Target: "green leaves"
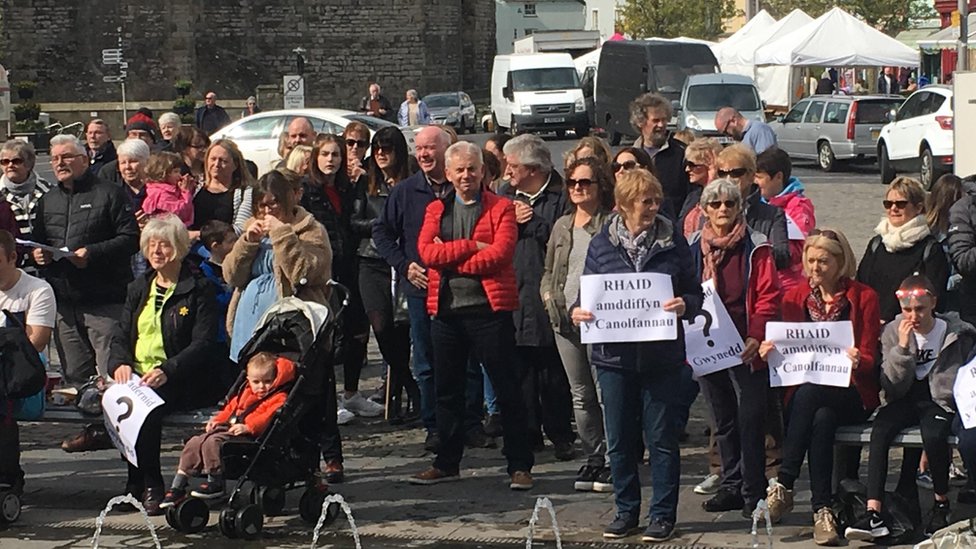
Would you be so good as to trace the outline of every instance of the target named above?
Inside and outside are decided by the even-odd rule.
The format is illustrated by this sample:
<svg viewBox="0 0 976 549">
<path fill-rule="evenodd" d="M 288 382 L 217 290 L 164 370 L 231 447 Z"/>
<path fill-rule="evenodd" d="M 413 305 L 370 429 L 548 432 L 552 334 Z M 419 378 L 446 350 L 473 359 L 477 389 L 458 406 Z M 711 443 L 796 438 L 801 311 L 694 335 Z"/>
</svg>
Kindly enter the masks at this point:
<svg viewBox="0 0 976 549">
<path fill-rule="evenodd" d="M 724 21 L 738 14 L 734 0 L 627 0 L 621 11 L 622 27 L 624 32 L 636 39 L 654 37 L 670 38 L 681 36 L 713 40 L 724 33 Z"/>
</svg>

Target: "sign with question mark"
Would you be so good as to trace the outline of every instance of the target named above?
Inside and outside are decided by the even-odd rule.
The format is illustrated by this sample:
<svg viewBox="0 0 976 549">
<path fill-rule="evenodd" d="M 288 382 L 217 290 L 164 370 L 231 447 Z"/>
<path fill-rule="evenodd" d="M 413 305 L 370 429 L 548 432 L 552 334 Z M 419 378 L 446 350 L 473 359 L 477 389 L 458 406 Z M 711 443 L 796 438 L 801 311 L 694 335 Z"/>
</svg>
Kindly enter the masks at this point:
<svg viewBox="0 0 976 549">
<path fill-rule="evenodd" d="M 702 311 L 690 322 L 684 321 L 686 356 L 688 363 L 692 366 L 695 378 L 721 370 L 736 366 L 742 363 L 740 356 L 744 348 L 743 340 L 726 309 L 717 294 L 713 280 L 702 283 L 704 298 Z"/>
<path fill-rule="evenodd" d="M 139 433 L 146 418 L 151 411 L 164 403 L 163 399 L 149 387 L 140 384 L 140 377 L 133 375 L 128 383 L 115 383 L 109 386 L 102 397 L 103 419 L 108 433 L 114 444 L 130 463 L 138 467 L 138 461 L 135 451 L 135 446 Z"/>
</svg>

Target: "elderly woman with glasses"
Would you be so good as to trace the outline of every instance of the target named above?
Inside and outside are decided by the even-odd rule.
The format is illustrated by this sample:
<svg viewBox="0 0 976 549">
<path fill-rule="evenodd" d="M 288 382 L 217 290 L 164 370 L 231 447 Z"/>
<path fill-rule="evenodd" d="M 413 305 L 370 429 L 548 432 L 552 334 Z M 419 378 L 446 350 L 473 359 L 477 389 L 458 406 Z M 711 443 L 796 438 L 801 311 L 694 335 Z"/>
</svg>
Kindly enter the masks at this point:
<svg viewBox="0 0 976 549">
<path fill-rule="evenodd" d="M 887 322 L 893 319 L 901 310 L 894 293 L 903 280 L 913 273 L 923 274 L 936 286 L 938 302 L 943 306 L 949 273 L 949 263 L 941 245 L 932 234 L 925 215 L 926 192 L 917 180 L 906 177 L 897 177 L 889 186 L 882 202 L 886 215 L 875 228 L 877 235 L 870 240 L 857 270 L 857 280 L 875 289 L 879 295 L 881 320 Z"/>
<path fill-rule="evenodd" d="M 852 321 L 856 347 L 847 350 L 853 366 L 850 387 L 836 387 L 807 383 L 787 389 L 785 401 L 787 429 L 783 447 L 783 459 L 778 478 L 771 482 L 766 494 L 772 522 L 776 522 L 793 508 L 793 489 L 805 456 L 807 455 L 814 517 L 814 541 L 820 545 L 835 545 L 839 540 L 837 523 L 831 509 L 834 437 L 838 427 L 864 422 L 879 404 L 877 343 L 880 333 L 878 296 L 873 289 L 854 280 L 856 259 L 845 236 L 840 231 L 814 228 L 804 242 L 802 256 L 806 283 L 797 285 L 785 293 L 782 303 L 782 320 L 788 322 L 817 322 Z M 775 347 L 771 341 L 763 341 L 758 350 L 763 361 Z"/>
<path fill-rule="evenodd" d="M 692 235 L 689 242 L 700 282 L 712 281 L 718 298 L 724 306 L 745 344 L 739 365 L 699 377 L 701 390 L 711 411 L 721 467 L 720 486 L 716 495 L 703 503 L 704 510 L 711 512 L 742 510 L 743 516 L 750 517 L 758 501 L 765 496 L 765 426 L 768 377 L 765 363 L 758 357 L 759 343 L 764 339 L 766 322 L 777 319 L 780 305 L 780 290 L 771 248 L 763 234 L 749 228 L 743 212 L 743 199 L 737 182 L 724 178 L 709 183 L 702 192 L 700 205 L 706 218 L 702 230 Z"/>
<path fill-rule="evenodd" d="M 30 143 L 16 139 L 5 142 L 0 150 L 0 169 L 2 173 L 0 181 L 0 229 L 6 230 L 18 238 L 30 240 L 33 222 L 36 217 L 36 207 L 42 196 L 51 188 L 51 184 L 34 170 L 36 158 L 35 150 Z"/>
</svg>

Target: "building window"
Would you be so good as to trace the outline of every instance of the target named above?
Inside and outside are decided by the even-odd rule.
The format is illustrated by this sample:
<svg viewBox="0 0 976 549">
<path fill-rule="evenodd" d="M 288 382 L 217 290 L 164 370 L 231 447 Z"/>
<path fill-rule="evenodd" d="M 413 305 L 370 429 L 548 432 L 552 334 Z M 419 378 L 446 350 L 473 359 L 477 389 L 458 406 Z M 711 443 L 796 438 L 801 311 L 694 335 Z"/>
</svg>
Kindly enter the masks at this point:
<svg viewBox="0 0 976 549">
<path fill-rule="evenodd" d="M 527 27 L 524 31 L 525 36 L 528 36 L 533 35 L 536 29 L 528 28 Z"/>
<path fill-rule="evenodd" d="M 599 9 L 593 9 L 591 13 L 591 30 L 599 30 L 600 27 L 599 22 Z"/>
<path fill-rule="evenodd" d="M 524 3 L 524 16 L 529 17 L 537 17 L 536 8 L 536 3 Z"/>
</svg>

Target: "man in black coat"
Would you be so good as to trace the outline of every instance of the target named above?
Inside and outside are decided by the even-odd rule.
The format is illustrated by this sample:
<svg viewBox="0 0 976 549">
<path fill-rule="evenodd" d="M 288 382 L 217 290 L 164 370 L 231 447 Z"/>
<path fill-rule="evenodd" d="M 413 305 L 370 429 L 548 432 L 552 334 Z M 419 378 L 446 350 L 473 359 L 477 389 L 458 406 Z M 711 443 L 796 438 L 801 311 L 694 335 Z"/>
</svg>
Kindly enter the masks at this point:
<svg viewBox="0 0 976 549">
<path fill-rule="evenodd" d="M 98 174 L 104 165 L 118 160 L 116 150 L 111 138 L 110 128 L 104 120 L 100 119 L 93 119 L 86 125 L 85 136 L 85 152 L 88 158 L 89 168 L 93 174 Z"/>
<path fill-rule="evenodd" d="M 397 123 L 396 116 L 397 112 L 393 107 L 389 99 L 381 94 L 381 89 L 378 83 L 370 83 L 368 90 L 368 94 L 361 99 L 359 106 L 358 111 L 368 115 Z"/>
<path fill-rule="evenodd" d="M 216 104 L 216 94 L 212 91 L 208 91 L 205 95 L 205 105 L 197 108 L 195 112 L 195 126 L 209 135 L 229 124 L 231 120 L 224 108 Z"/>
<path fill-rule="evenodd" d="M 690 183 L 685 167 L 685 144 L 677 140 L 666 128 L 672 117 L 672 108 L 670 102 L 660 94 L 646 93 L 636 98 L 630 105 L 631 124 L 640 134 L 633 146 L 639 148 L 647 152 L 651 158 L 658 179 L 661 183 L 664 193 L 665 202 L 661 207 L 661 211 L 670 215 L 681 210 L 689 190 Z"/>
</svg>

